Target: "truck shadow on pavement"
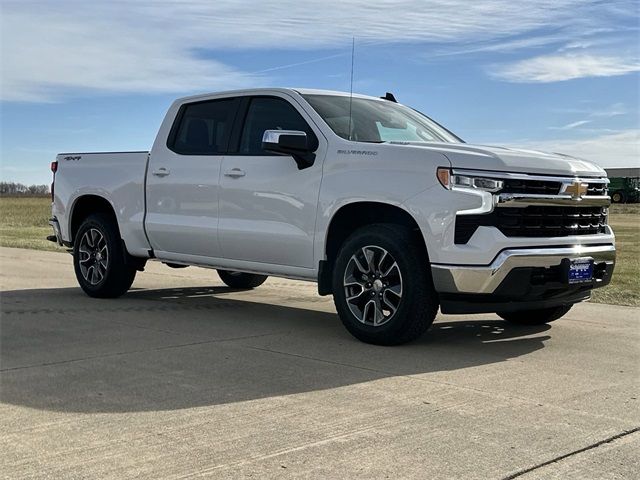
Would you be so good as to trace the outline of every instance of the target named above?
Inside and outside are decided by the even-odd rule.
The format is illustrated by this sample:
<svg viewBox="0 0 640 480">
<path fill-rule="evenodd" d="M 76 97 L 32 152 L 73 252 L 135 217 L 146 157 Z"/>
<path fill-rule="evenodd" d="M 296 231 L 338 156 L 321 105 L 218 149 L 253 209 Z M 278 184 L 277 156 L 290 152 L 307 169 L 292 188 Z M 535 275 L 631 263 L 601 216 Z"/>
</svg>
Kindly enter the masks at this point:
<svg viewBox="0 0 640 480">
<path fill-rule="evenodd" d="M 421 375 L 427 380 L 447 381 L 447 372 L 497 363 L 529 354 L 544 347 L 549 326 L 519 327 L 485 316 L 438 318 L 429 332 L 419 341 L 399 347 L 378 347 L 360 343 L 346 332 L 327 300 L 303 293 L 304 308 L 272 304 L 286 298 L 277 290 L 252 293 L 241 299 L 227 297 L 232 290 L 221 286 L 173 289 L 135 290 L 117 300 L 89 299 L 77 288 L 26 290 L 3 292 L 0 364 L 2 383 L 0 399 L 4 403 L 60 412 L 109 413 L 172 410 L 231 403 L 347 386 L 389 377 Z M 423 382 L 426 394 L 438 384 Z"/>
</svg>

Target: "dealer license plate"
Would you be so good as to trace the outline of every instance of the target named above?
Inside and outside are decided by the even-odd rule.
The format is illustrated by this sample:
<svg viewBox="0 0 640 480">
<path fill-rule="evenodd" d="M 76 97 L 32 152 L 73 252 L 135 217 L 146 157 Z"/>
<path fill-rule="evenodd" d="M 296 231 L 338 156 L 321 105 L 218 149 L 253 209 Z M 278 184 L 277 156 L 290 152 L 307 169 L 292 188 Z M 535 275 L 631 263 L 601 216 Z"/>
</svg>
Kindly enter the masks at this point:
<svg viewBox="0 0 640 480">
<path fill-rule="evenodd" d="M 592 258 L 579 258 L 575 259 L 570 259 L 568 269 L 568 283 L 570 284 L 587 283 L 592 281 L 593 277 L 594 263 Z"/>
</svg>

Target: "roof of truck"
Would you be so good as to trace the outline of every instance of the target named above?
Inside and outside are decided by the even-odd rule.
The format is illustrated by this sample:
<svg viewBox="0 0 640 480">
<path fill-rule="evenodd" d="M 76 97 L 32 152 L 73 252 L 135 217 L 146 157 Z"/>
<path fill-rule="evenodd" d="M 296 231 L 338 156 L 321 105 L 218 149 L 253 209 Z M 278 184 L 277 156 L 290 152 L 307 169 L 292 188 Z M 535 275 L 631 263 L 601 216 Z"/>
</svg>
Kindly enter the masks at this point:
<svg viewBox="0 0 640 480">
<path fill-rule="evenodd" d="M 208 98 L 208 97 L 220 95 L 244 95 L 272 93 L 297 93 L 303 95 L 321 95 L 344 96 L 350 96 L 349 92 L 316 89 L 298 88 L 289 88 L 276 87 L 272 88 L 256 88 L 232 90 L 204 93 L 177 99 L 178 102 L 191 101 Z M 353 98 L 363 98 L 381 100 L 379 97 L 377 97 L 353 93 Z"/>
</svg>

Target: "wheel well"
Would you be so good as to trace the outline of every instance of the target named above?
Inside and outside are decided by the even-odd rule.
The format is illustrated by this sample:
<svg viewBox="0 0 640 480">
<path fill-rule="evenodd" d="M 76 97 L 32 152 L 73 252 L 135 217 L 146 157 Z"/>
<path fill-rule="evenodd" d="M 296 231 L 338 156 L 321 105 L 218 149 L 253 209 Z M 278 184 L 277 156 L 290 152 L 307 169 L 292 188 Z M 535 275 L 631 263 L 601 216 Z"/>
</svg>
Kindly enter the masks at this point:
<svg viewBox="0 0 640 480">
<path fill-rule="evenodd" d="M 319 294 L 324 295 L 332 293 L 331 283 L 334 263 L 341 245 L 356 230 L 367 225 L 384 223 L 404 226 L 409 228 L 415 235 L 415 239 L 419 246 L 424 249 L 425 255 L 427 251 L 423 236 L 415 219 L 407 212 L 401 208 L 393 205 L 376 202 L 356 202 L 342 207 L 336 212 L 331 221 L 327 232 L 325 250 L 326 260 L 320 263 L 318 283 Z"/>
<path fill-rule="evenodd" d="M 110 203 L 102 197 L 95 195 L 85 195 L 76 200 L 72 211 L 71 224 L 71 242 L 73 242 L 80 226 L 85 219 L 90 215 L 96 213 L 102 213 L 111 216 L 117 224 L 115 213 Z"/>
</svg>

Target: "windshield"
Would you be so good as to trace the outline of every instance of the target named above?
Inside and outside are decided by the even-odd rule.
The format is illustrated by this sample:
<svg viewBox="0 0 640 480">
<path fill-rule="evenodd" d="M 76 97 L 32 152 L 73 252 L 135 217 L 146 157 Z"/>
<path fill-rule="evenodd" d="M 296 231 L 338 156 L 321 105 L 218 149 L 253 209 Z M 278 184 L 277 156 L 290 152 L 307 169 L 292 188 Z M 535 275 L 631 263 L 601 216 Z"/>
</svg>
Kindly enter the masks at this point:
<svg viewBox="0 0 640 480">
<path fill-rule="evenodd" d="M 406 142 L 435 142 L 458 143 L 463 142 L 459 138 L 432 120 L 418 112 L 409 108 L 390 101 L 369 99 L 354 97 L 350 107 L 350 97 L 346 96 L 308 94 L 303 96 L 336 134 L 345 139 L 354 141 L 379 143 L 391 141 Z"/>
</svg>

